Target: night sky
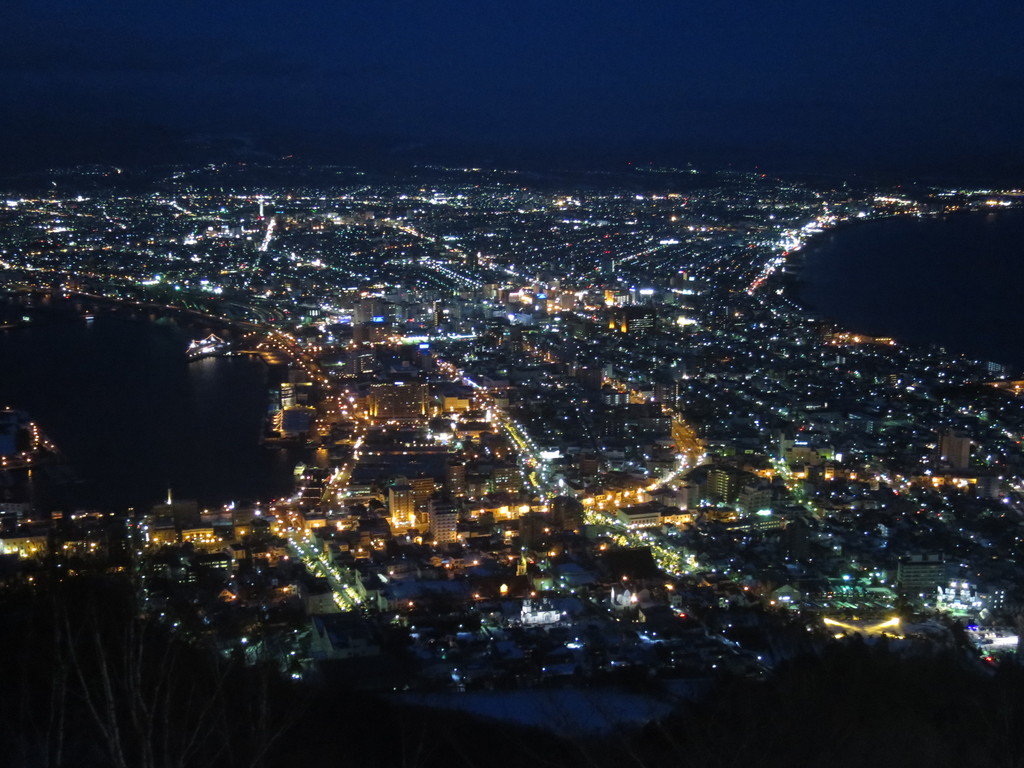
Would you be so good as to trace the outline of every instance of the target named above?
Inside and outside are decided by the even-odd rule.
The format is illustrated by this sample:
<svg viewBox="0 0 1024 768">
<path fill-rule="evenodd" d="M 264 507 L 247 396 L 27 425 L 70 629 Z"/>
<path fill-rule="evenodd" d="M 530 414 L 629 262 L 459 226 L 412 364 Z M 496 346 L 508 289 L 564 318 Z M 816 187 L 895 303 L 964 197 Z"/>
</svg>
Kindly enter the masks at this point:
<svg viewBox="0 0 1024 768">
<path fill-rule="evenodd" d="M 0 66 L 5 98 L 0 123 L 6 167 L 80 160 L 111 161 L 165 160 L 200 150 L 256 157 L 286 154 L 337 160 L 450 160 L 469 163 L 602 164 L 637 162 L 759 165 L 780 170 L 963 170 L 1011 174 L 1024 166 L 1024 6 L 1019 0 L 939 0 L 627 2 L 582 1 L 430 2 L 147 0 L 6 0 L 0 13 Z"/>
</svg>

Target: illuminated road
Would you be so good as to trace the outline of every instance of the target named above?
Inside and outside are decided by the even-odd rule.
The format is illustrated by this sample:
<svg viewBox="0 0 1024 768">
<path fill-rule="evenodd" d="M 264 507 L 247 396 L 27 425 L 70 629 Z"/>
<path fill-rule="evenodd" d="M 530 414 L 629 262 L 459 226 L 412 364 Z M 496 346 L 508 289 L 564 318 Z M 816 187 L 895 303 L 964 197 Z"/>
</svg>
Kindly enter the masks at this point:
<svg viewBox="0 0 1024 768">
<path fill-rule="evenodd" d="M 823 514 L 818 506 L 806 496 L 803 482 L 794 476 L 786 462 L 772 456 L 771 461 L 777 474 L 783 481 L 796 502 L 804 507 L 816 517 L 821 518 Z"/>
<path fill-rule="evenodd" d="M 629 528 L 615 516 L 615 508 L 608 510 L 587 509 L 585 518 L 587 523 L 608 527 L 608 534 L 615 544 L 622 547 L 644 547 L 649 548 L 658 567 L 665 573 L 671 576 L 680 576 L 693 573 L 702 569 L 694 555 L 685 551 L 683 547 L 673 542 L 670 536 L 655 528 Z"/>
<path fill-rule="evenodd" d="M 356 610 L 363 601 L 353 583 L 334 565 L 330 563 L 326 555 L 315 547 L 311 536 L 300 531 L 292 531 L 287 536 L 291 550 L 299 557 L 312 575 L 326 579 L 332 591 L 335 602 L 342 611 Z"/>
<path fill-rule="evenodd" d="M 316 547 L 313 535 L 302 528 L 291 509 L 292 505 L 301 495 L 301 490 L 290 502 L 286 502 L 273 510 L 276 520 L 273 530 L 276 534 L 285 538 L 293 555 L 302 561 L 309 573 L 316 577 L 326 579 L 333 594 L 334 601 L 342 611 L 354 610 L 360 606 L 363 601 L 355 581 L 358 577 L 341 570 L 330 561 L 327 555 Z"/>
<path fill-rule="evenodd" d="M 268 221 L 265 235 L 263 240 L 258 247 L 258 250 L 262 252 L 266 252 L 270 245 L 273 236 L 273 232 L 276 226 L 276 219 L 272 216 Z"/>
<path fill-rule="evenodd" d="M 420 267 L 432 271 L 454 282 L 475 289 L 483 288 L 483 281 L 455 271 L 449 265 L 441 263 L 428 257 L 423 257 L 416 263 Z M 423 241 L 431 246 L 435 245 L 435 239 L 406 224 L 401 224 L 391 221 L 384 221 L 395 229 Z M 446 243 L 443 247 L 446 251 L 464 261 L 468 260 L 468 255 L 461 249 Z"/>
<path fill-rule="evenodd" d="M 541 457 L 541 452 L 526 430 L 503 409 L 494 404 L 491 394 L 452 363 L 448 361 L 439 360 L 438 364 L 448 375 L 472 388 L 489 403 L 488 410 L 508 435 L 518 450 L 521 463 L 523 464 L 523 473 L 530 485 L 544 498 L 549 492 L 556 492 L 550 477 L 549 463 Z"/>
</svg>

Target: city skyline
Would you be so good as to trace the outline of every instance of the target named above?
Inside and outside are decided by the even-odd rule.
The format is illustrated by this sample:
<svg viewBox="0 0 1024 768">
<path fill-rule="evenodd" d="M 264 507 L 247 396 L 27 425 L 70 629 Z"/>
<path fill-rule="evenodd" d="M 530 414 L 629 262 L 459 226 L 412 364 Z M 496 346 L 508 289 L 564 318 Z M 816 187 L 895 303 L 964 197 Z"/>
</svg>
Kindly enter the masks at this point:
<svg viewBox="0 0 1024 768">
<path fill-rule="evenodd" d="M 1024 332 L 1018 318 L 1024 271 L 1024 7 L 1004 0 L 813 3 L 592 2 L 295 4 L 24 0 L 0 10 L 0 68 L 9 107 L 0 116 L 0 648 L 11 669 L 0 705 L 0 740 L 11 763 L 28 768 L 288 767 L 307 763 L 445 768 L 559 766 L 1010 765 L 1020 762 L 1024 681 Z"/>
<path fill-rule="evenodd" d="M 450 726 L 423 736 L 447 767 L 471 737 L 529 763 L 539 736 L 559 750 L 595 750 L 601 757 L 558 764 L 615 765 L 621 748 L 645 755 L 642 764 L 679 766 L 680 754 L 794 765 L 801 750 L 826 755 L 849 719 L 873 708 L 881 690 L 900 709 L 860 726 L 856 765 L 881 744 L 905 764 L 924 749 L 967 750 L 994 763 L 1013 750 L 1013 739 L 983 730 L 991 697 L 1016 696 L 1024 587 L 1017 562 L 1024 507 L 1022 388 L 1018 367 L 831 323 L 801 305 L 802 268 L 815 260 L 812 246 L 906 223 L 919 233 L 956 234 L 947 258 L 976 270 L 1014 260 L 1021 189 L 889 185 L 647 165 L 616 173 L 537 174 L 433 165 L 402 173 L 290 162 L 213 162 L 132 168 L 86 165 L 28 176 L 0 205 L 0 363 L 0 503 L 0 642 L 24 670 L 0 704 L 5 741 L 33 757 L 54 753 L 53 721 L 67 711 L 76 765 L 157 765 L 150 751 L 176 763 L 289 765 L 340 753 L 353 764 L 392 764 L 409 743 L 376 715 L 382 705 L 424 724 L 436 716 Z M 744 730 L 763 728 L 753 746 L 713 730 L 723 711 Z M 778 723 L 761 716 L 778 695 L 796 712 L 780 745 Z M 937 736 L 928 727 L 957 698 L 957 726 Z M 376 728 L 336 710 L 372 701 Z M 940 252 L 922 239 L 926 267 L 938 271 Z M 15 713 L 31 705 L 40 715 L 25 729 Z M 886 265 L 863 273 L 869 292 Z"/>
</svg>

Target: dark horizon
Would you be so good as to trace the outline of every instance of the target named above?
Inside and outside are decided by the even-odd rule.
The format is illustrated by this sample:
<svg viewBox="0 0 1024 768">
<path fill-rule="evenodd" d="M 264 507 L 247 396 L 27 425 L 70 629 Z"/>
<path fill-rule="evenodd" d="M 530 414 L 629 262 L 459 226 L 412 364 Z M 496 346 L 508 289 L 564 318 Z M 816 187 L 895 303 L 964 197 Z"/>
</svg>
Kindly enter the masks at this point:
<svg viewBox="0 0 1024 768">
<path fill-rule="evenodd" d="M 607 146 L 492 146 L 462 142 L 423 142 L 400 136 L 347 135 L 332 139 L 317 136 L 291 137 L 233 132 L 178 134 L 162 126 L 144 125 L 130 131 L 92 132 L 67 145 L 58 128 L 6 140 L 19 147 L 19 152 L 0 159 L 0 174 L 9 181 L 51 170 L 82 165 L 104 165 L 143 168 L 162 165 L 230 162 L 344 165 L 375 170 L 401 171 L 432 164 L 472 168 L 554 172 L 627 170 L 631 167 L 658 166 L 681 169 L 762 171 L 777 175 L 841 177 L 875 183 L 985 184 L 1018 187 L 1024 175 L 1024 155 L 990 152 L 948 157 L 893 157 L 887 162 L 852 152 L 844 156 L 706 144 L 685 152 L 659 144 Z"/>
<path fill-rule="evenodd" d="M 826 172 L 1012 180 L 1023 173 L 1024 55 L 1018 42 L 1024 19 L 1020 5 L 991 0 L 965 7 L 951 2 L 861 3 L 854 10 L 798 1 L 779 9 L 745 2 L 722 6 L 659 3 L 636 10 L 605 2 L 465 8 L 457 4 L 345 8 L 301 2 L 286 9 L 260 2 L 228 7 L 185 3 L 155 7 L 83 1 L 12 5 L 4 9 L 6 41 L 0 61 L 11 107 L 0 123 L 5 152 L 0 169 L 15 172 L 78 163 L 148 163 L 210 159 L 266 159 L 295 155 L 314 161 L 383 163 L 448 162 L 468 165 L 609 167 L 629 162 L 757 167 L 773 172 Z"/>
</svg>

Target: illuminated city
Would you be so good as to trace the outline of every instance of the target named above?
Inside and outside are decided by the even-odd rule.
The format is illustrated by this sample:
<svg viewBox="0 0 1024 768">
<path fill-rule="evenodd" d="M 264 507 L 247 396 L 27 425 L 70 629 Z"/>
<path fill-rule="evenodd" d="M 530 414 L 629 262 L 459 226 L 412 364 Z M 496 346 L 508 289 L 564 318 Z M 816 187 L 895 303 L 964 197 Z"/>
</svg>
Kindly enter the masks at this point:
<svg viewBox="0 0 1024 768">
<path fill-rule="evenodd" d="M 41 306 L 67 304 L 91 324 L 127 307 L 155 311 L 216 328 L 182 351 L 186 361 L 219 355 L 253 355 L 278 372 L 263 440 L 301 450 L 291 496 L 212 508 L 171 497 L 144 510 L 109 509 L 49 516 L 26 495 L 7 500 L 0 547 L 24 579 L 37 578 L 57 561 L 74 573 L 126 568 L 139 574 L 143 607 L 194 642 L 277 662 L 293 678 L 339 674 L 361 689 L 425 692 L 545 688 L 555 681 L 609 685 L 644 674 L 668 686 L 725 675 L 760 678 L 806 648 L 880 634 L 917 649 L 951 647 L 953 618 L 971 623 L 978 656 L 993 661 L 1017 645 L 982 637 L 1015 637 L 1014 609 L 1023 594 L 1013 561 L 989 553 L 1014 551 L 1023 507 L 1020 395 L 1004 366 L 842 331 L 795 305 L 790 284 L 806 239 L 847 222 L 890 216 L 924 217 L 1019 202 L 1017 191 L 932 191 L 916 197 L 824 188 L 736 172 L 686 173 L 684 192 L 627 192 L 624 186 L 529 190 L 510 173 L 432 167 L 406 180 L 367 184 L 355 173 L 350 187 L 241 190 L 251 169 L 209 166 L 162 174 L 153 193 L 9 199 L 3 212 L 2 255 L 7 296 L 24 314 L 14 324 L 31 327 Z M 29 453 L 5 449 L 4 466 L 24 466 L 42 440 L 32 423 Z M 623 179 L 631 189 L 665 188 L 662 177 L 639 171 Z M 799 642 L 778 639 L 795 621 L 807 630 Z"/>
<path fill-rule="evenodd" d="M 40 49 L 13 42 L 2 66 L 20 115 L 0 122 L 8 157 L 0 159 L 0 644 L 7 660 L 0 726 L 13 766 L 325 766 L 490 766 L 1019 765 L 1023 722 L 1024 334 L 1019 325 L 1024 158 L 1019 136 L 1018 9 L 992 9 L 986 20 L 920 7 L 854 15 L 701 9 L 522 10 L 530 25 L 497 10 L 292 8 L 107 10 L 15 9 L 10 26 Z"/>
</svg>

